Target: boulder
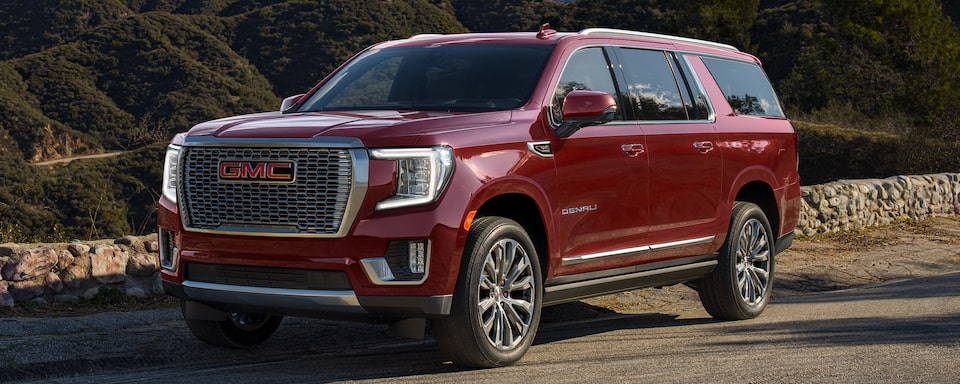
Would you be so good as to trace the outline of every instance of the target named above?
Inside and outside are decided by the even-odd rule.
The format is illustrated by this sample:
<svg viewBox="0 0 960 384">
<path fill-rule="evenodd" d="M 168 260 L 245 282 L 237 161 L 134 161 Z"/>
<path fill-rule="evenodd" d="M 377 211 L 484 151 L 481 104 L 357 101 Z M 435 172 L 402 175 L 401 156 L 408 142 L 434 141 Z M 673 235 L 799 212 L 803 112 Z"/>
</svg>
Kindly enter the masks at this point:
<svg viewBox="0 0 960 384">
<path fill-rule="evenodd" d="M 63 270 L 71 266 L 76 258 L 69 250 L 63 250 L 59 252 L 58 268 L 57 266 L 57 270 Z"/>
<path fill-rule="evenodd" d="M 79 242 L 73 242 L 67 248 L 70 253 L 75 257 L 80 257 L 89 254 L 90 250 L 90 246 Z"/>
<path fill-rule="evenodd" d="M 59 260 L 59 256 L 57 252 L 51 248 L 47 247 L 41 247 L 22 251 L 16 253 L 10 257 L 0 270 L 0 275 L 4 280 L 11 281 L 22 281 L 29 280 L 38 276 L 44 276 L 55 268 Z"/>
<path fill-rule="evenodd" d="M 85 282 L 91 279 L 91 255 L 85 253 L 84 255 L 76 257 L 73 262 L 66 269 L 61 272 L 61 280 L 68 286 L 72 288 L 80 288 L 83 284 Z"/>
<path fill-rule="evenodd" d="M 157 255 L 153 254 L 134 252 L 129 258 L 126 270 L 126 275 L 134 277 L 148 277 L 159 271 L 159 260 Z"/>
<path fill-rule="evenodd" d="M 44 282 L 45 287 L 57 293 L 62 292 L 64 288 L 64 284 L 58 275 L 54 272 L 50 272 L 45 278 Z"/>
<path fill-rule="evenodd" d="M 31 299 L 39 296 L 44 293 L 43 283 L 43 279 L 41 278 L 36 281 L 18 281 L 8 282 L 8 290 L 13 299 L 20 300 Z"/>
<path fill-rule="evenodd" d="M 91 276 L 101 283 L 105 284 L 118 283 L 125 280 L 125 274 L 129 257 L 128 253 L 121 250 L 120 246 L 110 245 L 96 245 L 91 250 Z"/>
<path fill-rule="evenodd" d="M 0 307 L 15 307 L 15 301 L 11 294 L 8 291 L 8 282 L 4 281 L 0 281 Z"/>
</svg>

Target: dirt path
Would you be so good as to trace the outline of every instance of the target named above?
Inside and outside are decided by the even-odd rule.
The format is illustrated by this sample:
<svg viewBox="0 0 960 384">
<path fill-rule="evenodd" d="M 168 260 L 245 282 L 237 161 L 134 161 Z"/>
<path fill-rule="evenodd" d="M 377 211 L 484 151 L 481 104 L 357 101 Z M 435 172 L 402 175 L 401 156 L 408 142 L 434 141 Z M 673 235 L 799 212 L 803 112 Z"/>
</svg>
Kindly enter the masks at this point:
<svg viewBox="0 0 960 384">
<path fill-rule="evenodd" d="M 75 160 L 102 158 L 112 157 L 120 155 L 127 152 L 125 151 L 119 151 L 115 152 L 111 152 L 98 154 L 78 156 L 47 161 L 42 162 L 32 163 L 32 165 L 39 166 L 44 166 L 58 164 L 65 164 Z"/>
<path fill-rule="evenodd" d="M 936 275 L 960 270 L 960 216 L 928 218 L 922 221 L 902 222 L 883 227 L 857 232 L 816 236 L 812 238 L 795 240 L 791 248 L 776 257 L 774 300 L 779 296 L 789 296 L 812 292 L 843 289 L 910 277 Z M 702 310 L 697 293 L 683 284 L 657 289 L 644 289 L 584 300 L 595 307 L 605 308 L 622 313 L 643 313 L 650 312 L 673 313 Z"/>
</svg>

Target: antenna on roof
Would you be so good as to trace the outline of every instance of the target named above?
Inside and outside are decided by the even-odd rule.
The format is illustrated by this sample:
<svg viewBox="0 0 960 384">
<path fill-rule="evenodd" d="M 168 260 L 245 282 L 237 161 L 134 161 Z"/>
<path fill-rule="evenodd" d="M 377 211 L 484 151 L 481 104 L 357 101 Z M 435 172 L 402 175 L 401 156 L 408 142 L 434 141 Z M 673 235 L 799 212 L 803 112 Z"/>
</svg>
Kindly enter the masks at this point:
<svg viewBox="0 0 960 384">
<path fill-rule="evenodd" d="M 539 30 L 536 36 L 539 39 L 546 39 L 555 35 L 556 35 L 557 31 L 552 29 L 550 29 L 550 25 L 549 23 L 545 23 L 541 25 Z"/>
</svg>

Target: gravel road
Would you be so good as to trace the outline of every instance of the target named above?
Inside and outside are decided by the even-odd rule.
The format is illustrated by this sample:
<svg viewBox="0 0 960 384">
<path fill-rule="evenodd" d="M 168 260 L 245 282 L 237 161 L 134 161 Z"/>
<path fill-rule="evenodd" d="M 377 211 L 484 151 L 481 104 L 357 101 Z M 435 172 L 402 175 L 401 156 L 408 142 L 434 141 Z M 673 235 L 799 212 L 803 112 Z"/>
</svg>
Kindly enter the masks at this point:
<svg viewBox="0 0 960 384">
<path fill-rule="evenodd" d="M 960 218 L 935 218 L 920 222 L 910 222 L 875 230 L 799 240 L 777 260 L 777 285 L 771 305 L 761 318 L 743 322 L 715 322 L 701 308 L 695 292 L 683 285 L 632 291 L 546 308 L 543 328 L 532 351 L 517 366 L 485 371 L 463 371 L 444 362 L 432 339 L 412 340 L 386 337 L 384 326 L 288 318 L 273 339 L 253 351 L 226 350 L 199 343 L 189 333 L 175 308 L 47 318 L 0 316 L 0 382 L 224 382 L 320 382 L 343 381 L 482 382 L 525 381 L 537 383 L 635 381 L 676 382 L 725 381 L 816 381 L 868 382 L 889 381 L 951 381 L 960 376 L 960 367 L 950 360 L 960 352 L 960 274 L 944 274 L 960 270 Z"/>
</svg>

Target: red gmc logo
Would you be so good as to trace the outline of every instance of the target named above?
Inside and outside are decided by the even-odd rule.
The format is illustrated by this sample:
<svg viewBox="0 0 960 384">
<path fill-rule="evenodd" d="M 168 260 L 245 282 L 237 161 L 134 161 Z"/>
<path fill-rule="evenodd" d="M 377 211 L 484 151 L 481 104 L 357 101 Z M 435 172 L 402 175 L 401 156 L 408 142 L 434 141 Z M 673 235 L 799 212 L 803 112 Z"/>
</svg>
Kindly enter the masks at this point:
<svg viewBox="0 0 960 384">
<path fill-rule="evenodd" d="M 221 181 L 232 182 L 273 182 L 286 183 L 293 182 L 295 173 L 293 162 L 287 161 L 257 161 L 235 160 L 224 160 L 219 163 L 218 170 L 218 176 Z"/>
</svg>

